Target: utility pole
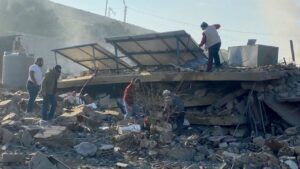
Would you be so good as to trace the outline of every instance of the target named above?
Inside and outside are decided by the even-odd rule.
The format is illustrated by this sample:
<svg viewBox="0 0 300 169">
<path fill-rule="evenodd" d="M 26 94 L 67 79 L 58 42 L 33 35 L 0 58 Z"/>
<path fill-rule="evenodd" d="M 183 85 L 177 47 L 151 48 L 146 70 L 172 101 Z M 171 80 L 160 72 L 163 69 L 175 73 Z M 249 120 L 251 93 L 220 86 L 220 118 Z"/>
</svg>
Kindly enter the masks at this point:
<svg viewBox="0 0 300 169">
<path fill-rule="evenodd" d="M 108 0 L 106 0 L 105 15 L 106 16 L 107 16 L 107 12 L 108 4 Z"/>
<path fill-rule="evenodd" d="M 293 42 L 294 41 L 290 40 L 290 46 L 291 50 L 292 58 L 293 63 L 295 63 L 295 54 L 294 49 Z"/>
<path fill-rule="evenodd" d="M 124 21 L 126 24 L 127 12 L 127 6 L 125 0 L 123 0 L 124 8 Z"/>
</svg>

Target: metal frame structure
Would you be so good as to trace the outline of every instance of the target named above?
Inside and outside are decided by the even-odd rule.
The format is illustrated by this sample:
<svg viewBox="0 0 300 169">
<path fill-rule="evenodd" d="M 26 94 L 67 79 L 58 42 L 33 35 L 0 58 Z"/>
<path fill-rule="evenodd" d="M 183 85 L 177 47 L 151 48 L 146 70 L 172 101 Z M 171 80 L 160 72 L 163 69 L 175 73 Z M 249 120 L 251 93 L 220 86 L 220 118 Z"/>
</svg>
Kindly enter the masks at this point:
<svg viewBox="0 0 300 169">
<path fill-rule="evenodd" d="M 56 64 L 57 64 L 57 54 L 58 54 L 92 71 L 111 70 L 115 70 L 119 71 L 120 67 L 124 67 L 123 68 L 132 70 L 132 67 L 125 62 L 119 59 L 123 58 L 125 57 L 116 57 L 114 56 L 118 56 L 113 54 L 101 46 L 97 43 L 92 43 L 88 44 L 78 45 L 74 46 L 61 48 L 51 50 L 54 52 Z M 76 52 L 76 55 L 85 56 L 82 58 L 88 58 L 86 59 L 79 59 L 72 55 L 73 52 Z M 89 66 L 83 63 L 86 62 L 91 62 L 93 63 L 93 67 Z M 112 61 L 115 63 L 115 67 L 112 67 L 114 66 L 105 62 Z M 102 56 L 99 56 L 95 53 L 97 53 Z M 88 49 L 89 51 L 86 50 Z"/>
<path fill-rule="evenodd" d="M 56 62 L 57 64 L 57 54 L 61 55 L 82 66 L 88 69 L 96 71 L 107 70 L 115 70 L 119 73 L 120 69 L 128 69 L 132 70 L 137 67 L 138 68 L 157 67 L 161 68 L 184 64 L 188 60 L 206 57 L 196 43 L 189 34 L 182 30 L 181 31 L 177 31 L 161 33 L 156 33 L 133 36 L 106 38 L 106 42 L 111 44 L 114 48 L 114 54 L 109 51 L 98 44 L 94 43 L 79 45 L 52 50 L 54 53 Z M 120 58 L 125 58 L 131 61 L 133 64 L 128 63 Z M 84 64 L 88 61 L 90 65 Z"/>
<path fill-rule="evenodd" d="M 106 38 L 106 42 L 112 44 L 116 50 L 120 51 L 126 56 L 136 63 L 137 66 L 145 66 L 145 64 L 138 60 L 139 55 L 146 55 L 150 57 L 156 64 L 152 66 L 162 66 L 166 64 L 158 60 L 159 55 L 169 54 L 170 55 L 176 56 L 177 65 L 179 65 L 186 60 L 183 57 L 184 54 L 189 53 L 195 58 L 201 57 L 205 57 L 203 53 L 196 43 L 189 34 L 182 30 L 181 31 L 177 31 L 161 33 L 157 33 L 149 34 L 134 36 L 128 36 L 120 37 Z M 163 44 L 166 50 L 149 50 L 141 43 L 151 41 Z M 130 52 L 125 48 L 121 45 L 127 43 L 131 43 L 135 45 L 140 50 L 137 52 Z M 176 47 L 173 46 L 166 41 L 175 40 L 176 42 Z M 187 39 L 187 43 L 184 42 L 184 39 Z"/>
</svg>

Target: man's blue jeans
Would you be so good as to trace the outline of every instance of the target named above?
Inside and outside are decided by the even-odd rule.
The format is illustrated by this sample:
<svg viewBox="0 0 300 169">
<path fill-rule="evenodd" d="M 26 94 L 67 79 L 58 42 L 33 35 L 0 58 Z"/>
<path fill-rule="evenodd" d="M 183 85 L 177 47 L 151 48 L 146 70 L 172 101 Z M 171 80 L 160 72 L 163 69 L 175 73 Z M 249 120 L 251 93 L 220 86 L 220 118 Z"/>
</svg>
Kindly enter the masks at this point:
<svg viewBox="0 0 300 169">
<path fill-rule="evenodd" d="M 27 83 L 27 89 L 29 94 L 29 98 L 27 108 L 27 112 L 32 112 L 34 107 L 34 103 L 40 89 L 40 86 L 33 84 L 33 82 L 29 81 Z"/>
<path fill-rule="evenodd" d="M 42 113 L 42 119 L 45 120 L 52 120 L 54 116 L 56 109 L 57 104 L 56 97 L 55 95 L 48 95 L 48 94 L 45 96 L 43 96 L 43 100 Z M 50 111 L 49 110 L 49 106 L 51 106 Z"/>
</svg>

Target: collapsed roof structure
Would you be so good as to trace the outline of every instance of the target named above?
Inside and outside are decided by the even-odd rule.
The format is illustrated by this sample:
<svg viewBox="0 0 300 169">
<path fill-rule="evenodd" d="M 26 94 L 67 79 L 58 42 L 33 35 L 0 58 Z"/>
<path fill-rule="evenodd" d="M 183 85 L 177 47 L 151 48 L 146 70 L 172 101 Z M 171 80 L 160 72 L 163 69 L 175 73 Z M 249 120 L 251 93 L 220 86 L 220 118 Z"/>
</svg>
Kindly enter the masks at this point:
<svg viewBox="0 0 300 169">
<path fill-rule="evenodd" d="M 289 81 L 289 77 L 297 72 L 296 68 L 277 66 L 277 59 L 278 48 L 263 46 L 256 46 L 242 47 L 249 51 L 256 50 L 251 53 L 251 56 L 260 55 L 264 65 L 273 64 L 273 66 L 263 66 L 251 68 L 246 68 L 228 67 L 219 71 L 209 72 L 201 71 L 201 66 L 206 63 L 206 56 L 189 34 L 184 31 L 173 31 L 175 32 L 156 33 L 134 36 L 130 36 L 106 38 L 106 41 L 113 46 L 114 53 L 95 43 L 74 46 L 52 50 L 55 54 L 55 56 L 60 55 L 69 59 L 87 68 L 91 73 L 100 72 L 88 84 L 89 86 L 115 84 L 126 84 L 133 78 L 140 78 L 143 83 L 164 83 L 164 87 L 168 82 L 173 84 L 166 87 L 180 94 L 184 101 L 185 105 L 188 110 L 187 116 L 192 124 L 211 125 L 241 125 L 251 123 L 252 128 L 256 130 L 261 129 L 270 124 L 266 120 L 269 115 L 263 113 L 264 106 L 267 106 L 274 111 L 290 125 L 298 125 L 299 123 L 294 120 L 299 111 L 295 106 L 287 101 L 284 102 L 274 99 L 286 91 L 281 90 L 278 81 Z M 59 84 L 59 88 L 63 89 L 83 86 L 93 75 L 60 80 Z M 144 93 L 145 98 L 153 100 L 144 101 L 149 104 L 153 101 L 159 102 L 159 98 L 151 97 L 154 94 Z M 156 90 L 148 89 L 150 91 L 160 93 L 160 88 L 156 86 Z M 195 107 L 201 107 L 200 110 L 194 111 Z M 267 57 L 263 58 L 264 56 L 260 51 L 264 52 Z M 197 69 L 193 69 L 193 64 L 196 64 Z M 272 60 L 268 61 L 271 57 L 276 60 Z M 296 83 L 298 79 L 292 79 Z M 189 88 L 183 90 L 184 86 Z M 286 83 L 282 82 L 282 86 Z M 158 93 L 155 97 L 159 97 Z M 252 100 L 249 104 L 249 99 Z"/>
</svg>

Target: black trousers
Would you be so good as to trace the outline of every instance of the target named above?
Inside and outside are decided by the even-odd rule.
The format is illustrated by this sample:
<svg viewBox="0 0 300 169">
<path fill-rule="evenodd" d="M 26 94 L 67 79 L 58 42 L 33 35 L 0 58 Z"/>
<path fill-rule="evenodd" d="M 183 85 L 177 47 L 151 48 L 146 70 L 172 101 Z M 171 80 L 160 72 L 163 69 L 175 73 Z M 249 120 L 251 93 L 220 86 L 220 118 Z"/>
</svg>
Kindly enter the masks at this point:
<svg viewBox="0 0 300 169">
<path fill-rule="evenodd" d="M 176 114 L 171 117 L 171 121 L 172 119 L 173 123 L 176 123 L 177 128 L 176 128 L 175 132 L 176 130 L 177 134 L 181 134 L 183 127 L 185 115 L 185 112 L 181 112 L 177 114 Z"/>
<path fill-rule="evenodd" d="M 209 59 L 208 57 L 207 71 L 211 71 L 212 69 L 213 59 L 215 63 L 215 65 L 217 68 L 221 66 L 219 54 L 220 46 L 221 48 L 221 43 L 218 43 L 212 46 L 208 49 Z"/>
</svg>

